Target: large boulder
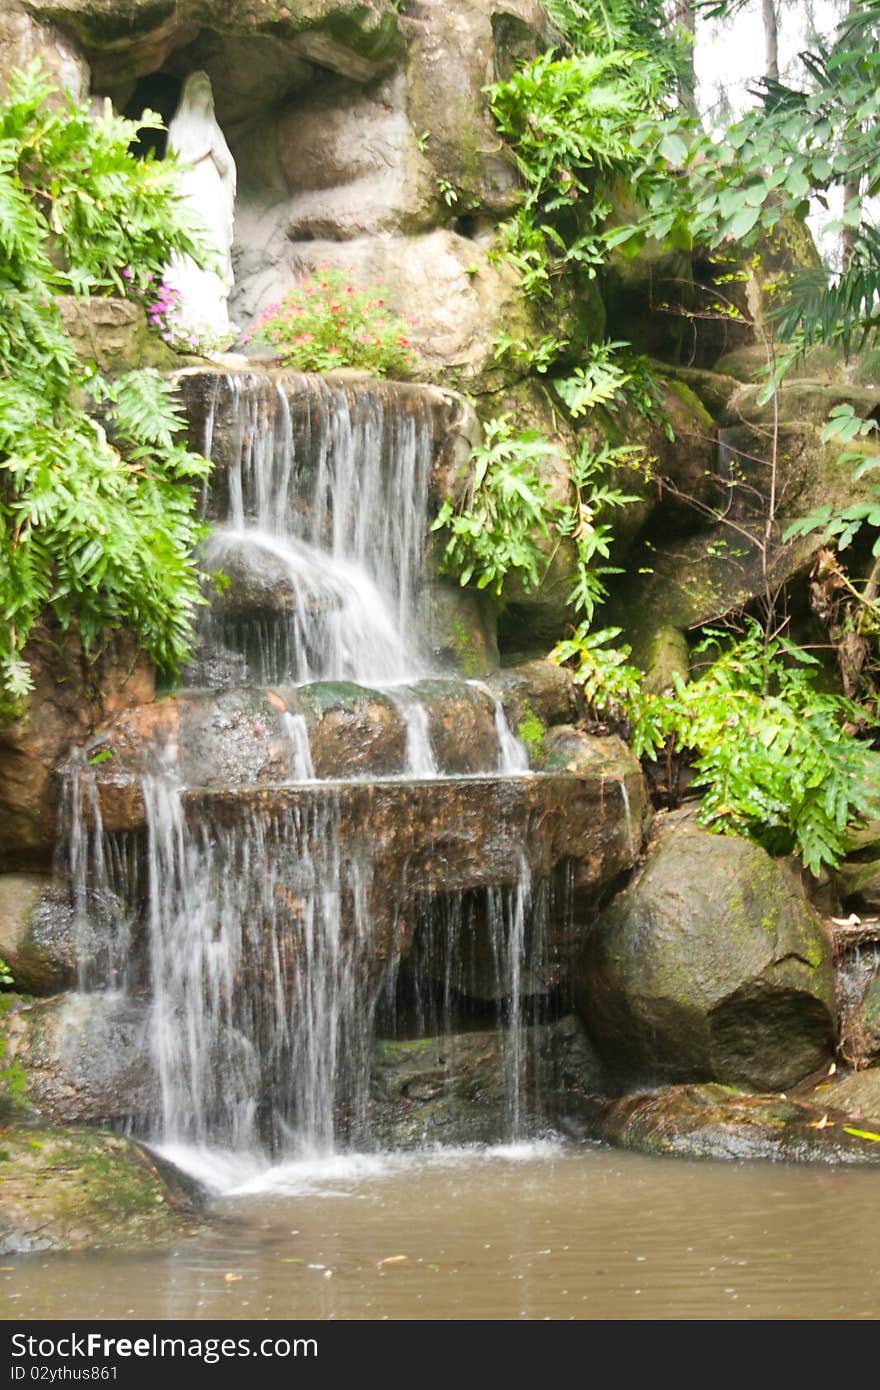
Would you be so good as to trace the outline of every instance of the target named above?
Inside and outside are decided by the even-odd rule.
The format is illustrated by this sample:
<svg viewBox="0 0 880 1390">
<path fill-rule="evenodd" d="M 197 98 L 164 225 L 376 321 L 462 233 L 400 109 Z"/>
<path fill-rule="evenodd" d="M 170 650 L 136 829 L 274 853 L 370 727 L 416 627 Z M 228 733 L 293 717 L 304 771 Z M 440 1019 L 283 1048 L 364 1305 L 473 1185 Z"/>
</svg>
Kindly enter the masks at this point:
<svg viewBox="0 0 880 1390">
<path fill-rule="evenodd" d="M 770 1091 L 786 1088 L 826 1063 L 834 1047 L 836 1010 L 831 941 L 787 869 L 745 839 L 716 836 L 687 823 L 658 839 L 637 879 L 603 913 L 585 944 L 577 972 L 578 1007 L 606 1063 L 620 1085 L 711 1080 Z"/>
</svg>

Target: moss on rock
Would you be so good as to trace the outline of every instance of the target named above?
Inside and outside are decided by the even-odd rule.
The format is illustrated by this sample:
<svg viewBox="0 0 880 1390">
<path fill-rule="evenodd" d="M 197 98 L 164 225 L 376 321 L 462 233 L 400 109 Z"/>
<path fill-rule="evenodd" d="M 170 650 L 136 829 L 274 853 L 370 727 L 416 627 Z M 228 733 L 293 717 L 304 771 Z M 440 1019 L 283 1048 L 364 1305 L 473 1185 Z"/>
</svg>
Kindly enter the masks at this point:
<svg viewBox="0 0 880 1390">
<path fill-rule="evenodd" d="M 160 1166 L 144 1148 L 126 1137 L 89 1129 L 7 1126 L 0 1129 L 0 1254 L 122 1245 L 129 1248 L 167 1243 L 191 1233 L 198 1223 L 191 1185 L 182 1178 L 178 1181 L 166 1163 Z"/>
</svg>

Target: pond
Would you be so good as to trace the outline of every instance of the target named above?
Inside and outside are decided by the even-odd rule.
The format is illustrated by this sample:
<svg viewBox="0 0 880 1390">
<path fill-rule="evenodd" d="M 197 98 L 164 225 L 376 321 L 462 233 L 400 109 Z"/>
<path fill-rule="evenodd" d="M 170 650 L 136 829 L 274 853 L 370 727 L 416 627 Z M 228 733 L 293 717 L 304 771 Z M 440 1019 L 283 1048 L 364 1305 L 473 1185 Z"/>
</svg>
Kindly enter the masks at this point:
<svg viewBox="0 0 880 1390">
<path fill-rule="evenodd" d="M 208 1231 L 158 1253 L 99 1252 L 9 1259 L 0 1273 L 10 1319 L 58 1318 L 227 1319 L 873 1319 L 880 1316 L 880 1213 L 876 1175 L 872 1170 L 756 1163 L 694 1163 L 547 1140 L 529 1144 L 397 1154 L 349 1155 L 263 1167 L 219 1154 L 175 1153 L 215 1189 Z"/>
</svg>

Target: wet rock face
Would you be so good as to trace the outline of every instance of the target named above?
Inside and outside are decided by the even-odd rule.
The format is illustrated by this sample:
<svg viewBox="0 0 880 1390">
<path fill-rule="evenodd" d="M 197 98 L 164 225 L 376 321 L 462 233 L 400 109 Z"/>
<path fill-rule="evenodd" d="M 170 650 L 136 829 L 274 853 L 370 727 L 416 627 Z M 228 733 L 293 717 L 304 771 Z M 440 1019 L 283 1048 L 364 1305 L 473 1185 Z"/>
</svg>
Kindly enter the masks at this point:
<svg viewBox="0 0 880 1390">
<path fill-rule="evenodd" d="M 393 903 L 421 893 L 448 893 L 518 881 L 525 861 L 535 877 L 548 877 L 556 867 L 565 864 L 573 891 L 588 896 L 632 866 L 639 851 L 640 834 L 633 836 L 623 808 L 618 779 L 599 774 L 590 777 L 564 773 L 554 775 L 456 778 L 406 782 L 352 782 L 336 786 L 243 787 L 231 790 L 202 789 L 184 793 L 184 807 L 192 824 L 214 833 L 244 825 L 251 816 L 259 818 L 270 846 L 289 823 L 324 826 L 330 814 L 340 843 L 359 848 L 374 878 Z M 627 781 L 633 825 L 641 827 L 645 796 L 640 769 L 633 761 Z M 302 851 L 318 849 L 302 840 Z"/>
<path fill-rule="evenodd" d="M 389 1147 L 413 1147 L 434 1143 L 497 1143 L 510 1134 L 510 1060 L 503 1036 L 494 1030 L 453 1033 L 438 1037 L 377 1041 L 371 1057 L 371 1090 L 367 1121 L 373 1141 Z M 602 1067 L 576 1019 L 564 1018 L 556 1022 L 529 1027 L 523 1030 L 524 1079 L 521 1122 L 523 1132 L 541 1131 L 550 1111 L 555 1118 L 569 1106 L 577 1109 L 582 1098 L 602 1090 Z"/>
<path fill-rule="evenodd" d="M 646 1153 L 675 1155 L 679 1157 L 744 1160 L 762 1158 L 777 1161 L 869 1165 L 880 1164 L 880 1143 L 853 1132 L 858 1126 L 847 1123 L 845 1114 L 812 1104 L 773 1096 L 759 1096 L 741 1093 L 719 1085 L 676 1086 L 625 1097 L 598 1107 L 589 1126 L 591 1134 L 610 1143 Z"/>
<path fill-rule="evenodd" d="M 34 676 L 34 688 L 26 700 L 19 720 L 0 728 L 0 867 L 18 871 L 25 867 L 49 865 L 52 855 L 61 800 L 56 768 L 69 752 L 71 745 L 82 741 L 97 727 L 123 708 L 152 699 L 154 688 L 153 670 L 144 659 L 136 659 L 132 642 L 121 637 L 109 643 L 105 653 L 91 666 L 85 659 L 74 634 L 50 634 L 44 631 L 37 634 L 24 651 Z"/>
<path fill-rule="evenodd" d="M 809 907 L 783 867 L 749 842 L 683 826 L 662 837 L 650 852 L 642 873 L 600 918 L 580 958 L 577 982 L 580 1012 L 609 1067 L 623 1086 L 659 1081 L 713 1080 L 768 1090 L 784 1089 L 826 1063 L 834 1045 L 836 1016 L 831 943 L 813 909 Z"/>
<path fill-rule="evenodd" d="M 3 1021 L 6 1041 L 5 1063 L 18 1062 L 26 1076 L 24 1100 L 44 1120 L 54 1124 L 78 1124 L 117 1125 L 134 1118 L 144 1122 L 160 1116 L 158 1080 L 153 1073 L 150 1058 L 148 1009 L 140 1002 L 117 994 L 73 994 L 57 997 L 13 1013 Z"/>
<path fill-rule="evenodd" d="M 129 1138 L 88 1129 L 9 1126 L 0 1128 L 0 1180 L 3 1196 L 0 1218 L 0 1254 L 9 1255 L 121 1245 L 132 1248 L 160 1245 L 192 1233 L 198 1226 L 191 1185 Z"/>
<path fill-rule="evenodd" d="M 47 876 L 30 874 L 1 874 L 0 879 L 0 958 L 7 962 L 16 989 L 26 993 L 39 995 L 52 994 L 70 986 L 76 978 L 76 945 L 72 910 L 66 893 Z"/>
</svg>

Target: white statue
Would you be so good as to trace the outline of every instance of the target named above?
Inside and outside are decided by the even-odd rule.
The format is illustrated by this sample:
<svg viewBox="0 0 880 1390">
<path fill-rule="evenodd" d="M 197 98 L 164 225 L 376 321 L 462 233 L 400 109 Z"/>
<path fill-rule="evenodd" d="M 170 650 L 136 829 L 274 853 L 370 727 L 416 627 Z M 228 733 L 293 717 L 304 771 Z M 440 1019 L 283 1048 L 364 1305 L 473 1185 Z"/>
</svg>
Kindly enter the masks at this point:
<svg viewBox="0 0 880 1390">
<path fill-rule="evenodd" d="M 233 286 L 231 253 L 237 168 L 215 116 L 211 80 L 205 71 L 196 71 L 186 79 L 178 107 L 168 127 L 168 149 L 175 151 L 181 164 L 180 187 L 204 231 L 204 240 L 211 253 L 206 269 L 200 269 L 190 257 L 174 255 L 164 279 L 180 295 L 180 308 L 175 317 L 179 328 L 224 348 L 238 331 L 228 317 L 228 299 Z"/>
</svg>

